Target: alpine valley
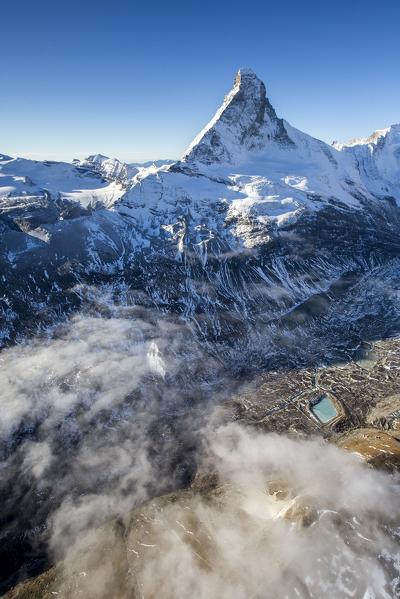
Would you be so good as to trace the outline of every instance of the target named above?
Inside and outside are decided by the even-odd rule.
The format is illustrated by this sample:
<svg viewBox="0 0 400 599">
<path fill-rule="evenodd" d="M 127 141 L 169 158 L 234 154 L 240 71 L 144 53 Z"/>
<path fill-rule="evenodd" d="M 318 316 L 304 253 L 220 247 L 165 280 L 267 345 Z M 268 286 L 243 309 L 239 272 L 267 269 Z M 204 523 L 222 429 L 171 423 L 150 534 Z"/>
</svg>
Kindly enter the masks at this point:
<svg viewBox="0 0 400 599">
<path fill-rule="evenodd" d="M 251 69 L 240 69 L 220 108 L 179 160 L 132 165 L 98 154 L 71 163 L 29 160 L 0 155 L 0 292 L 1 374 L 4 393 L 2 426 L 2 587 L 6 597 L 179 597 L 273 598 L 278 597 L 399 597 L 400 338 L 400 125 L 394 124 L 363 139 L 329 145 L 300 131 L 278 116 L 268 98 L 264 84 Z M 28 484 L 24 475 L 40 447 L 40 468 Z"/>
</svg>

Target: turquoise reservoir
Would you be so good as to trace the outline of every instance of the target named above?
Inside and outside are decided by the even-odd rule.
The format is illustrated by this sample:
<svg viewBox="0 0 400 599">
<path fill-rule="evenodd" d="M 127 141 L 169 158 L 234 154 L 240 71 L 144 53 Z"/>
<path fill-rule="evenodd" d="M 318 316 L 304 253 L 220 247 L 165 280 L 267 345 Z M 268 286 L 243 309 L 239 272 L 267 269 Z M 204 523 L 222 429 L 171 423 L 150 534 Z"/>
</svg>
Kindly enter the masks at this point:
<svg viewBox="0 0 400 599">
<path fill-rule="evenodd" d="M 317 417 L 321 422 L 326 423 L 330 421 L 337 416 L 337 411 L 334 405 L 327 395 L 320 398 L 311 408 L 312 411 Z"/>
</svg>

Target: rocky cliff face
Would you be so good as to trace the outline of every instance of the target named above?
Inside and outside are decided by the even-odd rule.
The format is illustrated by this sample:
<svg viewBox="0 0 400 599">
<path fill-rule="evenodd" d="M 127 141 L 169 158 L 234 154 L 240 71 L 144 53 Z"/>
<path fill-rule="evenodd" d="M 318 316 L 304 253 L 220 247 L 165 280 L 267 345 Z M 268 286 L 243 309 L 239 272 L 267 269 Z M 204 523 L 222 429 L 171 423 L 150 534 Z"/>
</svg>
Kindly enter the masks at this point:
<svg viewBox="0 0 400 599">
<path fill-rule="evenodd" d="M 263 149 L 267 143 L 276 143 L 283 146 L 294 146 L 286 130 L 282 119 L 278 119 L 275 111 L 267 98 L 265 86 L 250 69 L 241 69 L 237 73 L 233 87 L 225 98 L 223 103 L 213 118 L 199 134 L 186 151 L 183 157 L 183 162 L 190 164 L 200 163 L 205 165 L 226 164 L 236 165 L 240 160 L 248 159 L 248 153 Z"/>
</svg>

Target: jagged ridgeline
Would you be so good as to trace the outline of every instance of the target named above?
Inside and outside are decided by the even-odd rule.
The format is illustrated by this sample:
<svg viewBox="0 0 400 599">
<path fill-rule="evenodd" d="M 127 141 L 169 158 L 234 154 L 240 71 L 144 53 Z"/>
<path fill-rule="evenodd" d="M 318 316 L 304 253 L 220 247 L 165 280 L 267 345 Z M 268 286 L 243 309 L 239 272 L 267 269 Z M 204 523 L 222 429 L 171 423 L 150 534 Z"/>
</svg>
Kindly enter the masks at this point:
<svg viewBox="0 0 400 599">
<path fill-rule="evenodd" d="M 396 125 L 348 145 L 328 145 L 301 132 L 279 117 L 266 96 L 265 86 L 250 69 L 240 70 L 221 107 L 177 163 L 129 165 L 99 154 L 73 163 L 40 162 L 1 156 L 1 326 L 3 343 L 48 323 L 84 303 L 82 285 L 104 285 L 116 291 L 129 289 L 132 301 L 150 304 L 196 322 L 199 334 L 221 340 L 248 333 L 256 324 L 291 323 L 321 312 L 333 315 L 332 297 L 352 297 L 357 304 L 356 329 L 360 327 L 360 334 L 375 335 L 373 330 L 364 331 L 371 310 L 382 315 L 374 321 L 380 331 L 395 326 L 393 299 L 384 290 L 393 286 L 398 273 L 400 176 L 399 165 L 400 127 Z M 374 295 L 365 303 L 357 289 L 372 275 L 374 280 Z"/>
</svg>

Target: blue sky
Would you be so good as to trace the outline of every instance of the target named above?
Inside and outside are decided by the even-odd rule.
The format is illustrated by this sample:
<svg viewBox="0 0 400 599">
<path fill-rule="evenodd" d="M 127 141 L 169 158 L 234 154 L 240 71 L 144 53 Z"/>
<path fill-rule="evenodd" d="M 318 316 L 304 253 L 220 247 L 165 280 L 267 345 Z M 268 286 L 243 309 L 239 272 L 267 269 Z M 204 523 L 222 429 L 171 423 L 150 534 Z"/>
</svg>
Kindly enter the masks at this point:
<svg viewBox="0 0 400 599">
<path fill-rule="evenodd" d="M 127 160 L 140 160 L 178 157 L 195 135 L 211 117 L 231 86 L 235 73 L 240 66 L 252 67 L 266 84 L 269 97 L 279 114 L 295 126 L 327 141 L 367 135 L 374 130 L 400 121 L 400 4 L 399 0 L 273 1 L 236 0 L 189 2 L 76 0 L 0 0 L 1 63 L 0 124 L 0 152 L 39 158 L 70 159 L 97 152 Z"/>
</svg>

